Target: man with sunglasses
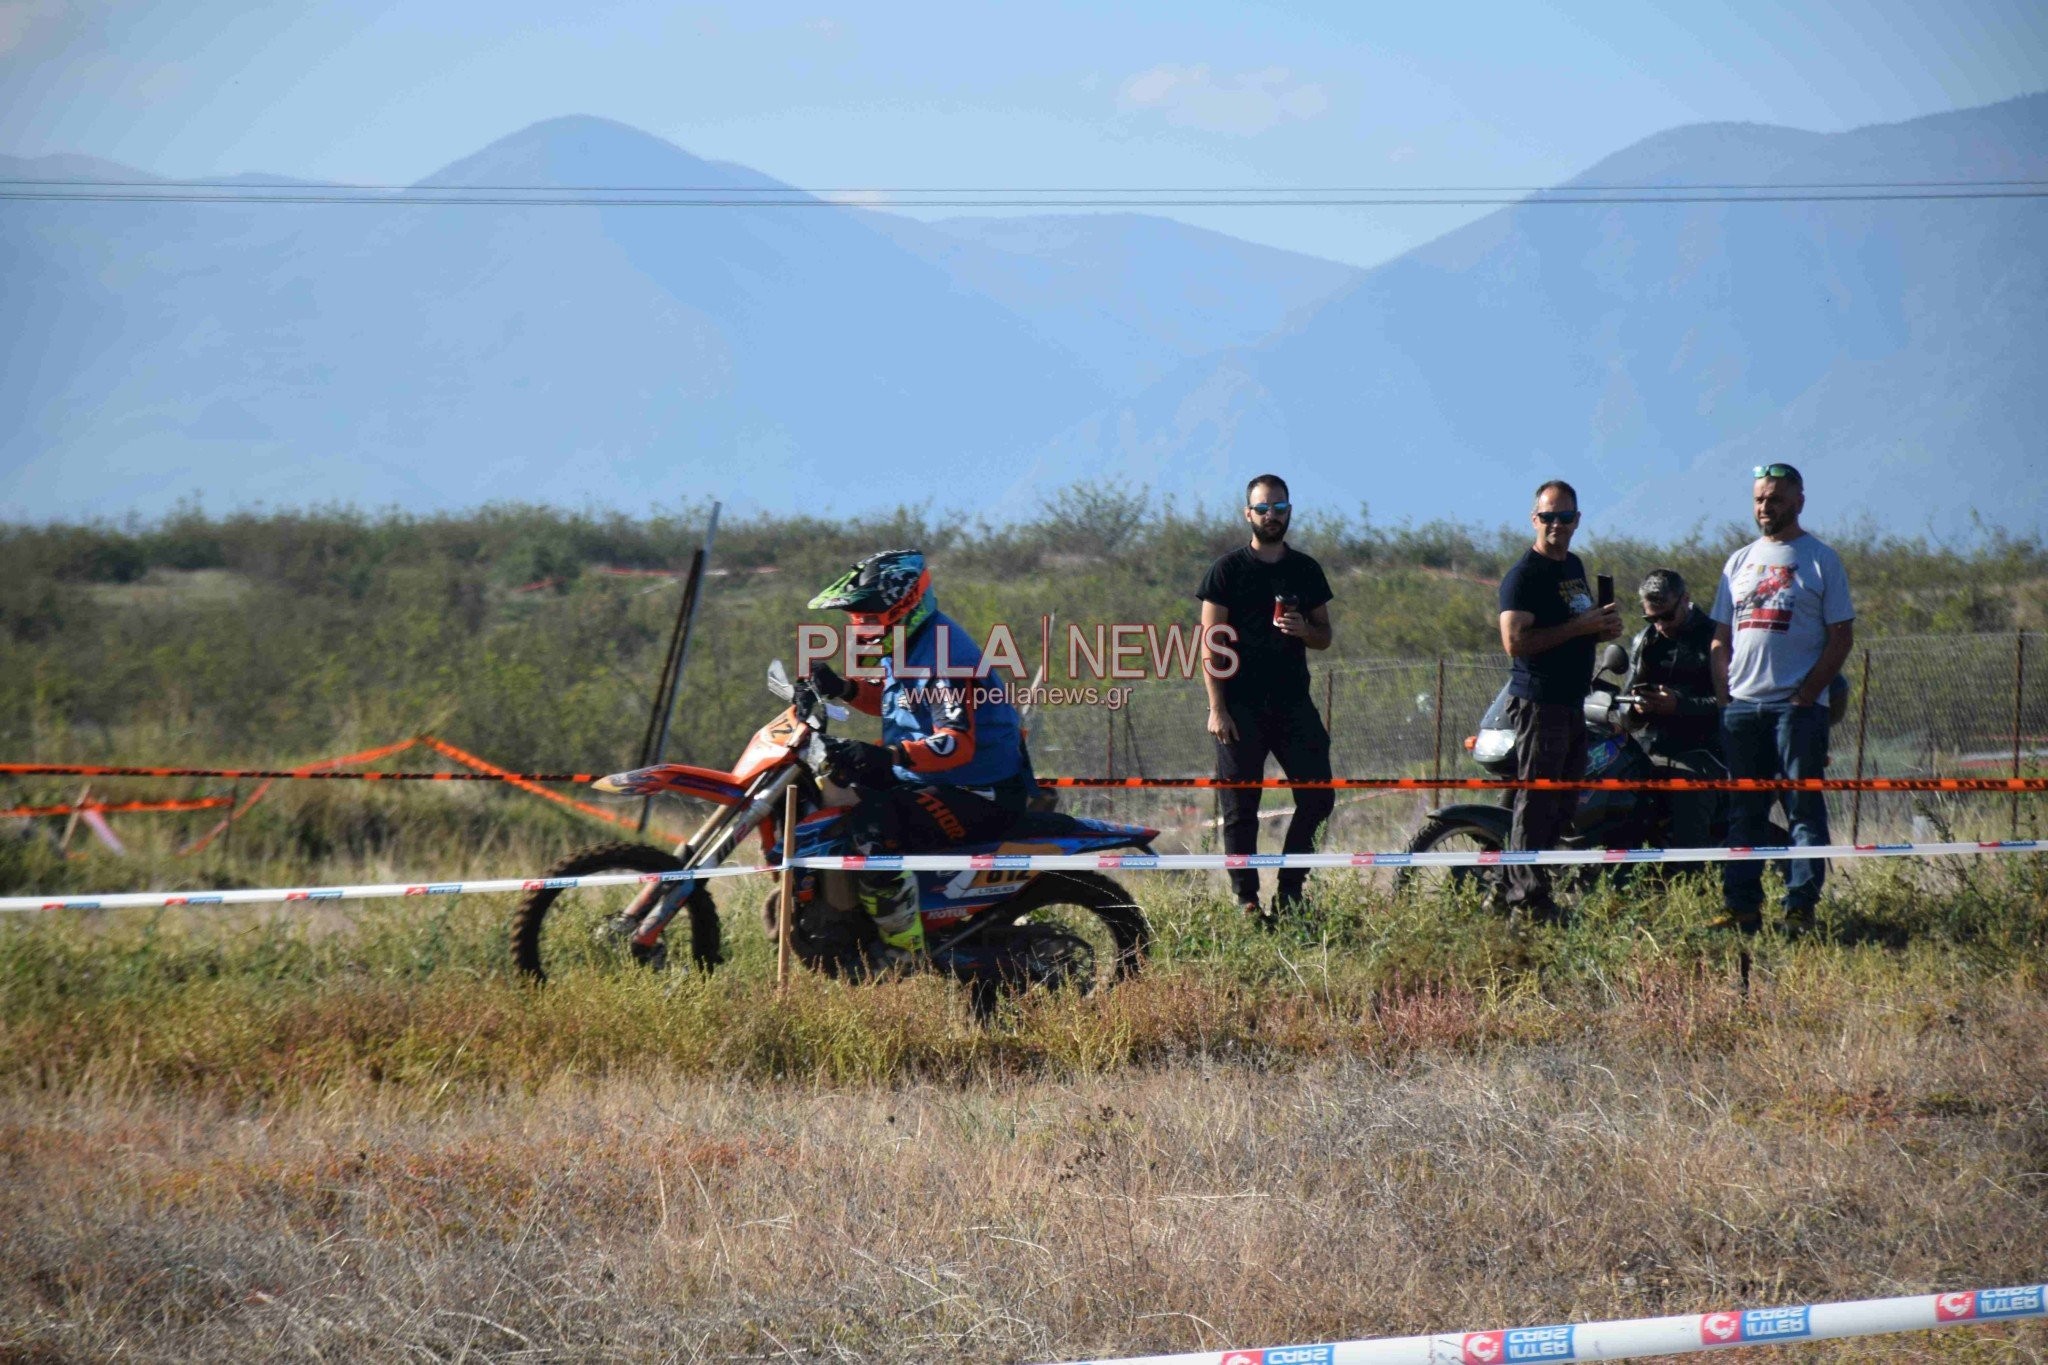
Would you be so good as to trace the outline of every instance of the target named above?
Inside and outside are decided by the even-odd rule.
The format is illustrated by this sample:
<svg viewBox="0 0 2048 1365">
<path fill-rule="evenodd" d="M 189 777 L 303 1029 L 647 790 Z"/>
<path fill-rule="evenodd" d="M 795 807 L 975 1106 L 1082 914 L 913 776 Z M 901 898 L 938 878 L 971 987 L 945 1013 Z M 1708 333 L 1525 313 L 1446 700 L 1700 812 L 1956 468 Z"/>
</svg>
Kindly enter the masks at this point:
<svg viewBox="0 0 2048 1365">
<path fill-rule="evenodd" d="M 1205 641 L 1214 627 L 1228 626 L 1235 635 L 1236 668 L 1225 677 L 1216 676 L 1229 662 L 1213 652 L 1204 671 L 1209 703 L 1207 729 L 1217 744 L 1216 778 L 1227 781 L 1262 780 L 1269 754 L 1291 780 L 1326 780 L 1331 777 L 1329 733 L 1311 698 L 1306 651 L 1328 649 L 1333 638 L 1327 603 L 1334 597 L 1318 561 L 1286 544 L 1292 509 L 1287 483 L 1276 475 L 1262 474 L 1248 484 L 1243 515 L 1252 532 L 1250 542 L 1212 563 L 1197 590 Z M 1245 915 L 1270 927 L 1282 913 L 1300 913 L 1307 870 L 1279 870 L 1273 913 L 1261 912 L 1257 869 L 1237 868 L 1228 875 Z M 1257 817 L 1262 793 L 1255 789 L 1218 791 L 1225 853 L 1257 853 Z M 1317 834 L 1335 806 L 1332 790 L 1295 789 L 1293 811 L 1282 846 L 1285 853 L 1312 852 Z"/>
<path fill-rule="evenodd" d="M 1721 739 L 1730 772 L 1736 778 L 1818 778 L 1824 776 L 1828 744 L 1827 696 L 1853 646 L 1854 611 L 1845 570 L 1836 552 L 1802 529 L 1799 518 L 1806 503 L 1802 475 L 1788 463 L 1755 466 L 1751 505 L 1761 538 L 1737 550 L 1724 565 L 1711 615 L 1716 624 L 1712 660 L 1722 706 Z M 1824 845 L 1830 840 L 1825 794 L 1819 792 L 1736 793 L 1731 796 L 1729 842 L 1736 847 L 1770 844 L 1769 813 L 1775 800 L 1783 800 L 1794 846 Z M 1723 866 L 1724 898 L 1728 922 L 1748 934 L 1761 926 L 1762 863 L 1732 860 Z M 1804 858 L 1789 863 L 1785 897 L 1787 928 L 1798 933 L 1810 928 L 1825 878 L 1825 862 Z"/>
<path fill-rule="evenodd" d="M 1504 651 L 1513 659 L 1507 712 L 1514 729 L 1518 779 L 1576 779 L 1584 777 L 1588 754 L 1582 702 L 1590 689 L 1597 642 L 1617 639 L 1623 630 L 1616 604 L 1597 605 L 1580 560 L 1568 550 L 1580 518 L 1575 489 L 1561 479 L 1539 485 L 1531 515 L 1535 545 L 1508 571 L 1499 588 L 1499 624 Z M 1509 846 L 1516 851 L 1550 849 L 1568 826 L 1577 805 L 1577 792 L 1517 791 Z M 1513 915 L 1555 923 L 1562 917 L 1553 900 L 1547 867 L 1519 862 L 1507 867 L 1507 903 Z"/>
<path fill-rule="evenodd" d="M 1722 776 L 1726 771 L 1720 755 L 1718 688 L 1712 666 L 1713 620 L 1693 603 L 1683 577 L 1675 569 L 1659 568 L 1647 575 L 1638 589 L 1645 625 L 1632 642 L 1626 695 L 1634 697 L 1633 717 L 1651 726 L 1648 750 L 1676 770 L 1672 776 Z M 1716 794 L 1709 792 L 1670 793 L 1668 844 L 1673 847 L 1705 847 L 1710 842 Z"/>
</svg>

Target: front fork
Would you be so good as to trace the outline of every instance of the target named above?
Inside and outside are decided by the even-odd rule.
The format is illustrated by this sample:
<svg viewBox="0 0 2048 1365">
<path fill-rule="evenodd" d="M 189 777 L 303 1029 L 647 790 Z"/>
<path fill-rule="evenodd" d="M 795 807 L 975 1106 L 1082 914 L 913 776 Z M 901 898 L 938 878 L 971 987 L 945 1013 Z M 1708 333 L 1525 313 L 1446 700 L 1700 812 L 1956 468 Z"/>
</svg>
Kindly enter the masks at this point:
<svg viewBox="0 0 2048 1365">
<path fill-rule="evenodd" d="M 740 812 L 727 818 L 714 837 L 700 847 L 696 844 L 714 825 L 710 822 L 682 846 L 685 867 L 711 867 L 719 865 L 743 837 L 775 812 L 781 797 L 801 772 L 800 766 L 792 762 L 775 773 Z M 686 880 L 669 883 L 651 883 L 636 896 L 621 918 L 638 923 L 631 940 L 634 945 L 648 950 L 655 946 L 667 926 L 681 910 L 695 889 L 695 882 Z"/>
</svg>

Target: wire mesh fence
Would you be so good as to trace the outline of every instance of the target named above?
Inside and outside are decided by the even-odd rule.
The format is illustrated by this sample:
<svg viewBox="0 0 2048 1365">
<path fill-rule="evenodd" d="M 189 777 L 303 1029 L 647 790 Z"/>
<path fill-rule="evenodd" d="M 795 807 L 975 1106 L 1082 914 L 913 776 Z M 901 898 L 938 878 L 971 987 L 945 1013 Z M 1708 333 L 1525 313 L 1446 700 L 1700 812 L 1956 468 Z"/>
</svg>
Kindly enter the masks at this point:
<svg viewBox="0 0 2048 1365">
<path fill-rule="evenodd" d="M 1859 648 L 1843 669 L 1852 686 L 1846 709 L 1833 731 L 1830 777 L 2036 774 L 2048 770 L 2048 636 L 2021 634 L 1893 637 Z M 1508 659 L 1498 654 L 1459 654 L 1430 659 L 1311 662 L 1311 693 L 1331 733 L 1333 771 L 1341 777 L 1483 776 L 1464 745 L 1509 674 Z M 1031 720 L 1031 748 L 1039 772 L 1084 777 L 1195 777 L 1215 774 L 1215 745 L 1204 729 L 1208 702 L 1200 679 L 1136 681 L 1120 705 L 1042 707 Z M 2041 829 L 2039 799 L 2006 795 L 1831 794 L 1831 827 L 1842 837 L 2022 837 Z M 1216 847 L 1213 792 L 1067 792 L 1066 806 L 1073 811 L 1153 824 L 1169 834 L 1162 846 L 1199 849 Z M 1435 803 L 1497 800 L 1492 794 L 1343 793 L 1324 846 L 1385 849 L 1401 846 Z M 1283 821 L 1292 804 L 1286 791 L 1265 794 L 1263 828 Z M 1261 845 L 1277 847 L 1277 829 Z"/>
</svg>

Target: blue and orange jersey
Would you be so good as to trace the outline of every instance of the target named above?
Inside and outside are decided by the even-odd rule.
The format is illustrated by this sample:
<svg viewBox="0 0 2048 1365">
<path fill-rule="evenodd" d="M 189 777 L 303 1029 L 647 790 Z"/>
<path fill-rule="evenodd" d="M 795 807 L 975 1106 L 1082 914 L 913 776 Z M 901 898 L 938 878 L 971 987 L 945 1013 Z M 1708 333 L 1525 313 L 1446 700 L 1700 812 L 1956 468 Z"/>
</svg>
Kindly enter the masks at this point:
<svg viewBox="0 0 2048 1365">
<path fill-rule="evenodd" d="M 848 701 L 854 708 L 883 719 L 883 742 L 902 756 L 895 775 L 905 782 L 977 786 L 990 785 L 1016 776 L 1022 768 L 1019 717 L 1008 701 L 973 698 L 973 688 L 1000 688 L 1008 680 L 997 677 L 982 678 L 896 677 L 893 657 L 881 660 L 882 680 L 849 678 L 854 690 Z M 935 610 L 926 625 L 906 642 L 903 662 L 911 669 L 933 670 L 944 632 L 946 662 L 954 669 L 974 669 L 980 664 L 980 649 L 970 634 L 944 614 Z"/>
</svg>

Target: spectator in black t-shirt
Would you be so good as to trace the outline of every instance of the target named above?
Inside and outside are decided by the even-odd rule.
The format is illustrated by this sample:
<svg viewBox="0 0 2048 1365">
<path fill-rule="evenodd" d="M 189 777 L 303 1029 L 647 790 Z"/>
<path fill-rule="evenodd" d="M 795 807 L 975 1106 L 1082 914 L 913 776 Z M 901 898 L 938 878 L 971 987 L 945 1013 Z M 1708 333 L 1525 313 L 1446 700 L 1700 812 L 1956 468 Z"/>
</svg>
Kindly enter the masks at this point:
<svg viewBox="0 0 2048 1365">
<path fill-rule="evenodd" d="M 1508 714 L 1515 733 L 1518 778 L 1578 779 L 1584 776 L 1588 756 L 1582 706 L 1593 674 L 1596 641 L 1617 639 L 1623 629 L 1616 604 L 1596 605 L 1581 562 L 1568 549 L 1580 517 L 1575 490 L 1561 479 L 1540 485 L 1531 515 L 1535 544 L 1508 572 L 1499 587 L 1499 622 L 1503 647 L 1513 661 Z M 1576 791 L 1517 791 L 1509 846 L 1517 851 L 1549 849 L 1569 824 L 1577 803 Z M 1543 921 L 1558 920 L 1547 868 L 1534 863 L 1507 866 L 1507 900 L 1511 911 Z"/>
<path fill-rule="evenodd" d="M 1221 780 L 1260 780 L 1269 754 L 1292 780 L 1327 780 L 1331 775 L 1328 732 L 1310 697 L 1306 649 L 1328 649 L 1333 636 L 1327 606 L 1333 596 L 1319 563 L 1284 543 L 1292 515 L 1287 484 L 1270 473 L 1254 479 L 1247 489 L 1244 516 L 1252 531 L 1251 543 L 1220 558 L 1209 568 L 1198 589 L 1205 637 L 1212 626 L 1228 625 L 1235 633 L 1236 671 L 1224 678 L 1205 668 L 1209 705 L 1207 729 L 1217 742 L 1216 777 Z M 1282 912 L 1299 911 L 1307 869 L 1279 870 L 1273 916 L 1261 915 L 1257 870 L 1231 869 L 1233 891 L 1245 913 L 1269 925 Z M 1258 789 L 1220 790 L 1224 852 L 1248 855 L 1257 851 L 1257 817 L 1262 793 Z M 1332 791 L 1297 788 L 1282 852 L 1309 852 L 1335 804 Z M 1212 653 L 1211 666 L 1226 667 L 1227 659 Z"/>
</svg>

